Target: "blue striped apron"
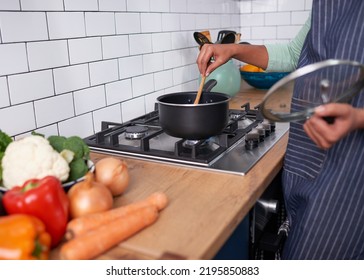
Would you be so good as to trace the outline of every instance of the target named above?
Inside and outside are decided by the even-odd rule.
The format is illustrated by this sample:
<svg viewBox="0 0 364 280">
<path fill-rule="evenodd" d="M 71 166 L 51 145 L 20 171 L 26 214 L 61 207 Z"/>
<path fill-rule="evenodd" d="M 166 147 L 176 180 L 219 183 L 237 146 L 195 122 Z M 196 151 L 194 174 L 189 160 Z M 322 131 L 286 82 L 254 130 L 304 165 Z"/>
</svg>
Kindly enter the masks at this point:
<svg viewBox="0 0 364 280">
<path fill-rule="evenodd" d="M 283 187 L 287 213 L 290 224 L 290 231 L 283 250 L 282 259 L 364 259 L 364 130 L 358 130 L 351 133 L 342 139 L 328 150 L 319 149 L 304 132 L 302 123 L 291 123 L 288 146 L 284 164 L 283 181 Z M 312 20 L 311 27 L 304 44 L 298 65 L 298 67 L 332 58 L 353 60 L 364 63 L 364 0 L 314 0 L 312 8 Z M 364 90 L 350 102 L 355 107 L 364 108 Z M 292 103 L 292 108 L 297 108 L 301 102 L 300 97 L 303 91 L 295 91 Z"/>
</svg>

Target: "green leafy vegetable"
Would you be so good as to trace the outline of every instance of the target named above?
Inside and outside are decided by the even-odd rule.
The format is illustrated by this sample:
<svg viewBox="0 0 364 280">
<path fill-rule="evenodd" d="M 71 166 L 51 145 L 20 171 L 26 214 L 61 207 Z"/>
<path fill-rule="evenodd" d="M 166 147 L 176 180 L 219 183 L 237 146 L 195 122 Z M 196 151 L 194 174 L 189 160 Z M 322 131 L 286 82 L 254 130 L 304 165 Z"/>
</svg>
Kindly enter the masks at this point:
<svg viewBox="0 0 364 280">
<path fill-rule="evenodd" d="M 74 159 L 82 159 L 86 160 L 89 159 L 89 152 L 90 154 L 89 148 L 86 144 L 83 139 L 78 136 L 72 136 L 67 138 L 62 136 L 50 136 L 49 135 L 48 140 L 53 148 L 60 153 L 64 150 L 66 149 L 72 151 L 74 154 Z"/>
<path fill-rule="evenodd" d="M 70 172 L 69 179 L 68 177 L 67 182 L 75 180 L 83 176 L 88 172 L 87 162 L 88 158 L 89 160 L 90 150 L 88 146 L 83 139 L 78 136 L 74 136 L 66 137 L 54 135 L 55 136 L 49 136 L 48 140 L 52 147 L 58 152 L 69 162 Z M 69 154 L 73 153 L 72 158 Z"/>
<path fill-rule="evenodd" d="M 85 158 L 84 152 L 84 148 L 85 144 L 83 140 L 80 137 L 76 136 L 72 136 L 68 138 L 67 138 L 64 144 L 64 149 L 67 149 L 72 151 L 75 155 L 74 154 L 75 159 L 78 159 Z"/>
<path fill-rule="evenodd" d="M 67 138 L 62 136 L 55 135 L 47 137 L 50 144 L 56 151 L 60 153 L 64 148 L 64 145 Z"/>
<path fill-rule="evenodd" d="M 0 130 L 0 152 L 5 152 L 6 147 L 13 141 L 11 137 L 5 133 Z"/>
<path fill-rule="evenodd" d="M 84 159 L 80 158 L 76 159 L 75 159 L 69 164 L 70 168 L 70 172 L 69 176 L 68 181 L 72 181 L 82 177 L 87 173 L 88 169 L 88 167 Z"/>
</svg>

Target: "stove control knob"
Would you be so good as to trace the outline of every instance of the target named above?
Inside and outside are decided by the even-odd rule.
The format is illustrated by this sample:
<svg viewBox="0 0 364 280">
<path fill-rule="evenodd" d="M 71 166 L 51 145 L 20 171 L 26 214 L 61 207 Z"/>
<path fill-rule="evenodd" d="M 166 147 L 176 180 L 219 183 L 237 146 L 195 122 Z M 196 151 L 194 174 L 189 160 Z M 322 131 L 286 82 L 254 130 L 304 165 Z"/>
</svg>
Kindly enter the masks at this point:
<svg viewBox="0 0 364 280">
<path fill-rule="evenodd" d="M 245 146 L 247 150 L 252 150 L 257 147 L 258 147 L 259 141 L 259 135 L 256 130 L 252 130 L 252 131 L 247 134 L 246 133 L 245 140 Z"/>
<path fill-rule="evenodd" d="M 264 122 L 261 124 L 265 132 L 265 135 L 266 137 L 270 135 L 272 131 L 271 130 L 271 126 L 268 122 Z"/>
<path fill-rule="evenodd" d="M 271 128 L 271 132 L 274 132 L 276 128 L 276 123 L 272 121 L 266 120 L 264 120 L 263 123 L 265 123 L 269 124 Z"/>
<path fill-rule="evenodd" d="M 259 142 L 263 142 L 266 135 L 266 133 L 264 127 L 260 124 L 258 125 L 257 125 L 255 129 L 252 130 L 257 132 L 255 133 L 258 133 L 259 137 Z"/>
</svg>

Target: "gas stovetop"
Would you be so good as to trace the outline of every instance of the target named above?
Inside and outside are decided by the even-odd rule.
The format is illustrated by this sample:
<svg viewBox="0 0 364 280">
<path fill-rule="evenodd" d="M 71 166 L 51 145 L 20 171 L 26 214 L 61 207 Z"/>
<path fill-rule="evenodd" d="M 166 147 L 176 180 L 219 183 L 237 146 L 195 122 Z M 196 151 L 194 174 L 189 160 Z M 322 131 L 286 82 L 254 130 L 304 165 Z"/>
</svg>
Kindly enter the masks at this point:
<svg viewBox="0 0 364 280">
<path fill-rule="evenodd" d="M 288 129 L 288 124 L 274 123 L 264 120 L 258 108 L 251 109 L 249 103 L 241 106 L 239 110 L 229 109 L 229 121 L 224 131 L 220 134 L 205 140 L 189 140 L 168 136 L 159 125 L 158 109 L 125 123 L 102 122 L 102 128 L 99 132 L 84 139 L 92 151 L 108 154 L 118 154 L 123 156 L 198 168 L 240 175 L 245 175 L 259 160 L 285 133 Z"/>
</svg>

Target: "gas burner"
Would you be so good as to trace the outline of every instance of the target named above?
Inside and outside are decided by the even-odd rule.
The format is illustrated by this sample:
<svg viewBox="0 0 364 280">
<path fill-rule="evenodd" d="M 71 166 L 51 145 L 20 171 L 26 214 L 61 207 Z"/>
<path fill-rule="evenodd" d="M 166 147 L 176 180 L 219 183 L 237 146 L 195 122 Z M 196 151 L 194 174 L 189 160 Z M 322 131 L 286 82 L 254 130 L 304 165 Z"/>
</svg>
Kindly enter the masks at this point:
<svg viewBox="0 0 364 280">
<path fill-rule="evenodd" d="M 136 139 L 140 139 L 146 136 L 148 129 L 148 127 L 142 126 L 128 126 L 125 131 L 125 138 L 128 139 L 132 140 Z"/>
<path fill-rule="evenodd" d="M 246 115 L 244 114 L 235 112 L 231 112 L 229 115 L 230 119 L 233 120 L 237 120 L 241 119 Z"/>
<path fill-rule="evenodd" d="M 182 145 L 184 147 L 192 147 L 194 146 L 202 140 L 185 140 Z"/>
</svg>

